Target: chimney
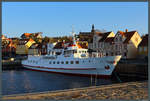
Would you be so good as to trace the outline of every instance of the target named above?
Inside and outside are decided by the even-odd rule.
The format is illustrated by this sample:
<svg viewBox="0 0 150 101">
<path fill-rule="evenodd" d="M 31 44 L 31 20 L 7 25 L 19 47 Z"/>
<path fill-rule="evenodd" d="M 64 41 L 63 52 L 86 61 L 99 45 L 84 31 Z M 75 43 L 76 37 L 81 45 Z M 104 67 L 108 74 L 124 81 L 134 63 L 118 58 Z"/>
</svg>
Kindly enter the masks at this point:
<svg viewBox="0 0 150 101">
<path fill-rule="evenodd" d="M 126 29 L 125 32 L 128 32 L 128 29 Z"/>
</svg>

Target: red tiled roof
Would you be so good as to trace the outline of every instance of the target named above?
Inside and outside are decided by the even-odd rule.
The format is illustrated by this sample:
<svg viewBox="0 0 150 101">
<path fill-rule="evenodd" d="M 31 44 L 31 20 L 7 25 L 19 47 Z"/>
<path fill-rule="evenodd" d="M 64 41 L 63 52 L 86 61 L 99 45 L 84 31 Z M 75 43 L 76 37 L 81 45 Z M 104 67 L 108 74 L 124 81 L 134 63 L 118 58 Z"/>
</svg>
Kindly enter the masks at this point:
<svg viewBox="0 0 150 101">
<path fill-rule="evenodd" d="M 24 33 L 25 36 L 28 37 L 33 33 Z"/>
<path fill-rule="evenodd" d="M 118 31 L 119 33 L 120 34 L 124 37 L 126 38 L 124 42 L 122 43 L 126 43 L 125 44 L 129 42 L 132 37 L 135 33 L 137 31 L 132 31 L 128 32 Z"/>
<path fill-rule="evenodd" d="M 137 31 L 133 31 L 129 32 L 125 32 L 124 34 L 126 38 L 124 42 L 122 43 L 128 43 L 132 37 L 135 33 Z"/>
<path fill-rule="evenodd" d="M 101 42 L 105 41 L 107 37 L 111 32 L 105 32 L 107 33 L 102 33 L 102 38 L 98 41 Z"/>
<path fill-rule="evenodd" d="M 142 40 L 139 45 L 140 46 L 148 46 L 148 34 L 146 35 L 142 38 Z"/>
</svg>

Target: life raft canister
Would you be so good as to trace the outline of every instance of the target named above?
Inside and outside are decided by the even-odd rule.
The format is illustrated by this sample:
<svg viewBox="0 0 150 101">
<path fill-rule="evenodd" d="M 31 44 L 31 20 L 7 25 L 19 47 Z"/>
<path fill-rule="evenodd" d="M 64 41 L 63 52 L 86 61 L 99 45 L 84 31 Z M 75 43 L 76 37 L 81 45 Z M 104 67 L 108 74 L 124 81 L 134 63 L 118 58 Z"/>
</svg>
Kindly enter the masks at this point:
<svg viewBox="0 0 150 101">
<path fill-rule="evenodd" d="M 109 65 L 108 65 L 104 67 L 106 68 L 104 69 L 108 69 L 106 70 L 110 69 Z"/>
</svg>

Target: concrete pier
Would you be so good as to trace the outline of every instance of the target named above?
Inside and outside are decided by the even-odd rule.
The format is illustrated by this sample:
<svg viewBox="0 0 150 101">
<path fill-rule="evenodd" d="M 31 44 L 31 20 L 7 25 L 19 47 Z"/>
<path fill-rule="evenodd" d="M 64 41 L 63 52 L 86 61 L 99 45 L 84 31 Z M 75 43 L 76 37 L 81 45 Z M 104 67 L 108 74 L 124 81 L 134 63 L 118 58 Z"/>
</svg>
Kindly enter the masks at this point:
<svg viewBox="0 0 150 101">
<path fill-rule="evenodd" d="M 22 64 L 21 66 L 21 61 L 19 60 L 12 61 L 10 60 L 2 60 L 2 70 L 10 70 L 23 69 Z"/>
<path fill-rule="evenodd" d="M 41 99 L 44 100 L 50 99 L 48 100 L 101 100 L 105 99 L 116 100 L 148 100 L 148 83 L 147 81 L 143 81 L 141 82 L 131 82 L 123 83 L 108 85 L 95 86 L 83 88 L 71 89 L 67 90 L 53 91 L 47 92 L 31 93 L 23 94 L 11 95 L 3 96 L 2 99 L 5 100 L 37 100 Z"/>
</svg>

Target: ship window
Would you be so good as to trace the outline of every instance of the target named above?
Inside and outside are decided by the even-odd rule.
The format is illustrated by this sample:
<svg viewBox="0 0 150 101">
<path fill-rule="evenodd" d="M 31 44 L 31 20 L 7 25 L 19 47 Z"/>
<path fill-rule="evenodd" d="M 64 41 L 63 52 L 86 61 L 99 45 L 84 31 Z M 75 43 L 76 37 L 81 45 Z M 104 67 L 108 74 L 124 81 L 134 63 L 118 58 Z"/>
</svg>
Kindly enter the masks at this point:
<svg viewBox="0 0 150 101">
<path fill-rule="evenodd" d="M 62 64 L 64 64 L 63 60 L 61 63 Z"/>
<path fill-rule="evenodd" d="M 66 61 L 66 64 L 68 64 L 68 61 Z"/>
<path fill-rule="evenodd" d="M 73 64 L 73 61 L 69 62 L 72 64 Z"/>
<path fill-rule="evenodd" d="M 76 64 L 79 64 L 79 61 L 76 61 Z"/>
<path fill-rule="evenodd" d="M 51 61 L 48 63 L 51 64 Z"/>
<path fill-rule="evenodd" d="M 59 61 L 56 63 L 59 64 Z"/>
<path fill-rule="evenodd" d="M 91 62 L 90 59 L 89 62 Z"/>
<path fill-rule="evenodd" d="M 55 64 L 55 61 L 52 63 Z"/>
</svg>

